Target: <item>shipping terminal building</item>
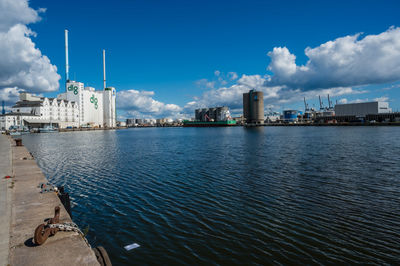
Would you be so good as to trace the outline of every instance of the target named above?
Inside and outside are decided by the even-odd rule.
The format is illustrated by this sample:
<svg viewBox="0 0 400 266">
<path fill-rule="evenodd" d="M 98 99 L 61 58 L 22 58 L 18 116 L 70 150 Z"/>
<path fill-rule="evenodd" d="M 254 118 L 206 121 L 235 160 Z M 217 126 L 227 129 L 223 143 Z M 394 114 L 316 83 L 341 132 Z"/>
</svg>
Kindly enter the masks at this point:
<svg viewBox="0 0 400 266">
<path fill-rule="evenodd" d="M 68 31 L 65 29 L 65 45 L 66 67 L 66 83 L 65 92 L 58 95 L 54 98 L 42 97 L 23 92 L 19 94 L 20 99 L 12 108 L 11 113 L 4 114 L 0 116 L 0 129 L 7 130 L 11 127 L 20 127 L 39 128 L 48 125 L 53 125 L 59 128 L 78 127 L 98 127 L 111 128 L 116 127 L 116 88 L 106 86 L 105 53 L 103 49 L 103 80 L 104 86 L 103 90 L 96 90 L 92 87 L 85 87 L 83 82 L 75 81 L 69 79 L 68 51 Z"/>
</svg>

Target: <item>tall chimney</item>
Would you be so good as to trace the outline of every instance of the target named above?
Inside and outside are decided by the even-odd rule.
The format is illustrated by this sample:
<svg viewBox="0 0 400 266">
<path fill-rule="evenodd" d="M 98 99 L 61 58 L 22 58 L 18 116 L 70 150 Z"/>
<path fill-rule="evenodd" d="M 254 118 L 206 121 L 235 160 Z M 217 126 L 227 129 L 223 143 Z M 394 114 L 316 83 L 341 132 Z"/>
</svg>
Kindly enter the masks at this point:
<svg viewBox="0 0 400 266">
<path fill-rule="evenodd" d="M 106 73 L 105 58 L 105 51 L 103 48 L 103 76 L 104 90 L 106 89 Z"/>
<path fill-rule="evenodd" d="M 69 79 L 69 70 L 68 53 L 68 31 L 69 30 L 65 29 L 65 53 L 66 67 L 65 72 L 66 70 L 66 83 Z"/>
</svg>

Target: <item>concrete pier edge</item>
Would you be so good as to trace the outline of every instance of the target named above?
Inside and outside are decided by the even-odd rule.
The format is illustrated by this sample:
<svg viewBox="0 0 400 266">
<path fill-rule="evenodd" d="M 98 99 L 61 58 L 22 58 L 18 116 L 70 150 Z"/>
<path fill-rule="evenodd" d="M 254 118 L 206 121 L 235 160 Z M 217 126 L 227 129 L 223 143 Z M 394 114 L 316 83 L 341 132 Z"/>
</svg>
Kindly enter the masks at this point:
<svg viewBox="0 0 400 266">
<path fill-rule="evenodd" d="M 0 243 L 0 265 L 94 265 L 100 265 L 93 251 L 79 234 L 74 232 L 58 232 L 54 237 L 49 237 L 43 245 L 39 246 L 33 243 L 33 236 L 35 228 L 40 224 L 44 223 L 45 219 L 50 218 L 54 216 L 54 209 L 57 205 L 61 208 L 60 223 L 72 221 L 58 197 L 54 192 L 41 194 L 38 185 L 42 182 L 48 182 L 41 170 L 37 165 L 34 159 L 25 147 L 17 147 L 12 139 L 2 135 L 0 137 L 0 151 L 3 156 L 6 149 L 4 144 L 6 139 L 9 147 L 11 165 L 10 169 L 13 177 L 6 180 L 9 193 L 7 193 L 7 205 L 10 211 L 1 217 L 8 217 L 8 224 L 6 220 L 4 223 L 9 225 L 8 231 L 0 226 L 0 236 L 2 240 Z M 4 177 L 2 177 L 0 189 L 4 189 L 3 186 Z M 0 195 L 0 204 L 4 197 L 2 192 Z M 3 243 L 3 239 L 8 239 L 7 244 Z M 2 213 L 4 209 L 0 209 Z"/>
<path fill-rule="evenodd" d="M 10 229 L 11 207 L 11 193 L 12 179 L 5 179 L 5 176 L 13 176 L 12 169 L 12 152 L 10 140 L 4 135 L 0 135 L 0 156 L 1 154 L 0 166 L 0 220 L 0 265 L 9 265 L 9 249 Z"/>
</svg>

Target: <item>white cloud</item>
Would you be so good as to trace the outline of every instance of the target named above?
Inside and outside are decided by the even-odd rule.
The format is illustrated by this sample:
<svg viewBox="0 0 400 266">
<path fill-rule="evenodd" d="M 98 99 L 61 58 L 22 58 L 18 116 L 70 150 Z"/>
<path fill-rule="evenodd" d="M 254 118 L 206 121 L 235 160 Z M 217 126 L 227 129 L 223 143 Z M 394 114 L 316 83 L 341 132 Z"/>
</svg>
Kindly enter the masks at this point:
<svg viewBox="0 0 400 266">
<path fill-rule="evenodd" d="M 370 100 L 367 98 L 365 99 L 358 99 L 352 100 L 348 103 L 360 103 L 367 102 Z"/>
<path fill-rule="evenodd" d="M 238 78 L 238 74 L 235 72 L 228 72 L 228 76 L 231 81 L 232 79 L 232 81 L 237 79 Z"/>
<path fill-rule="evenodd" d="M 359 98 L 352 100 L 348 100 L 347 98 L 343 98 L 341 99 L 337 102 L 341 104 L 354 103 L 360 103 L 367 102 L 371 101 L 369 98 L 362 98 L 364 99 Z M 383 97 L 378 97 L 373 99 L 372 101 L 382 101 L 385 102 L 389 101 L 389 98 L 385 96 L 381 96 Z"/>
<path fill-rule="evenodd" d="M 304 97 L 308 100 L 313 99 L 317 99 L 320 95 L 323 101 L 327 106 L 327 99 L 325 102 L 328 93 L 333 101 L 333 97 L 337 97 L 347 95 L 352 95 L 363 94 L 367 92 L 367 91 L 360 89 L 355 89 L 351 87 L 337 87 L 339 88 L 320 89 L 304 91 L 299 89 L 285 89 L 280 92 L 278 99 L 276 102 L 282 104 L 288 103 L 297 102 L 301 101 Z"/>
<path fill-rule="evenodd" d="M 0 89 L 0 100 L 2 100 L 4 101 L 6 105 L 11 105 L 15 103 L 18 99 L 20 90 L 16 87 L 11 87 L 13 88 L 6 88 Z"/>
<path fill-rule="evenodd" d="M 212 90 L 215 86 L 215 81 L 210 81 L 206 79 L 201 79 L 199 80 L 198 80 L 194 83 L 199 87 L 209 89 L 211 88 Z"/>
<path fill-rule="evenodd" d="M 386 31 L 377 35 L 368 35 L 361 39 L 359 34 L 338 38 L 323 44 L 315 48 L 306 48 L 305 50 L 308 60 L 306 64 L 300 66 L 295 63 L 296 56 L 291 54 L 286 47 L 277 47 L 267 54 L 272 58 L 268 69 L 274 73 L 266 83 L 267 86 L 278 85 L 283 85 L 295 89 L 299 88 L 306 90 L 324 88 L 345 87 L 369 84 L 378 84 L 387 83 L 400 80 L 400 28 L 391 27 Z"/>
<path fill-rule="evenodd" d="M 6 88 L 12 88 L 37 93 L 58 90 L 60 75 L 58 75 L 56 66 L 52 65 L 48 57 L 42 54 L 40 50 L 36 48 L 34 43 L 31 38 L 37 35 L 24 24 L 36 22 L 40 20 L 38 13 L 45 11 L 43 9 L 37 10 L 30 8 L 27 0 L 0 0 L 0 53 L 1 57 L 0 64 L 0 95 L 4 95 Z"/>
<path fill-rule="evenodd" d="M 394 89 L 400 88 L 400 84 L 392 84 L 391 86 L 378 89 L 377 91 L 388 91 Z"/>
<path fill-rule="evenodd" d="M 217 88 L 222 87 L 228 84 L 232 84 L 238 77 L 237 73 L 233 72 L 224 73 L 218 70 L 214 71 L 214 76 L 212 80 L 205 79 L 201 79 L 194 82 L 199 87 L 203 89 L 213 89 Z"/>
<path fill-rule="evenodd" d="M 389 101 L 389 97 L 385 96 L 380 97 L 374 98 L 374 101 L 378 101 L 385 102 Z"/>
<path fill-rule="evenodd" d="M 272 52 L 268 52 L 268 56 L 271 58 L 271 62 L 269 66 L 268 65 L 268 70 L 274 72 L 274 79 L 276 79 L 278 83 L 280 79 L 284 80 L 293 75 L 296 71 L 297 67 L 295 62 L 296 56 L 290 53 L 288 49 L 285 47 L 275 47 Z"/>
<path fill-rule="evenodd" d="M 260 76 L 261 75 L 246 75 L 244 74 L 237 82 L 237 84 L 242 85 L 250 89 L 253 88 L 258 88 L 262 87 L 266 79 L 265 78 Z"/>
<path fill-rule="evenodd" d="M 25 24 L 34 23 L 41 20 L 39 13 L 46 11 L 42 8 L 38 10 L 35 10 L 29 7 L 28 1 L 24 0 L 0 0 L 0 32 L 8 31 L 8 29 L 17 24 Z"/>
<path fill-rule="evenodd" d="M 151 97 L 155 93 L 152 91 L 140 91 L 131 89 L 131 90 L 118 91 L 117 101 L 117 105 L 119 109 L 123 109 L 129 114 L 134 116 L 141 117 L 144 115 L 149 117 L 158 116 L 175 116 L 183 109 L 175 104 L 166 104 L 162 102 L 155 100 Z"/>
</svg>

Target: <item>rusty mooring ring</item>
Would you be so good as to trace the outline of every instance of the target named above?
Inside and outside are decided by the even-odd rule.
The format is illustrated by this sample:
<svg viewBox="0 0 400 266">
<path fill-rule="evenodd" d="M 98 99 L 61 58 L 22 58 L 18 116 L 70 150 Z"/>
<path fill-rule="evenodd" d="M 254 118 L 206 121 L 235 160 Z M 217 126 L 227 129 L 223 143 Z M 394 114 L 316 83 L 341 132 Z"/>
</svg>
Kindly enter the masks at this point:
<svg viewBox="0 0 400 266">
<path fill-rule="evenodd" d="M 49 236 L 53 236 L 54 235 L 58 232 L 58 228 L 52 228 L 46 227 L 50 224 L 55 224 L 59 223 L 60 209 L 58 205 L 55 209 L 54 217 L 50 219 L 47 223 L 48 224 L 41 224 L 35 229 L 34 236 L 34 240 L 35 244 L 40 245 L 41 245 L 46 241 Z"/>
</svg>

